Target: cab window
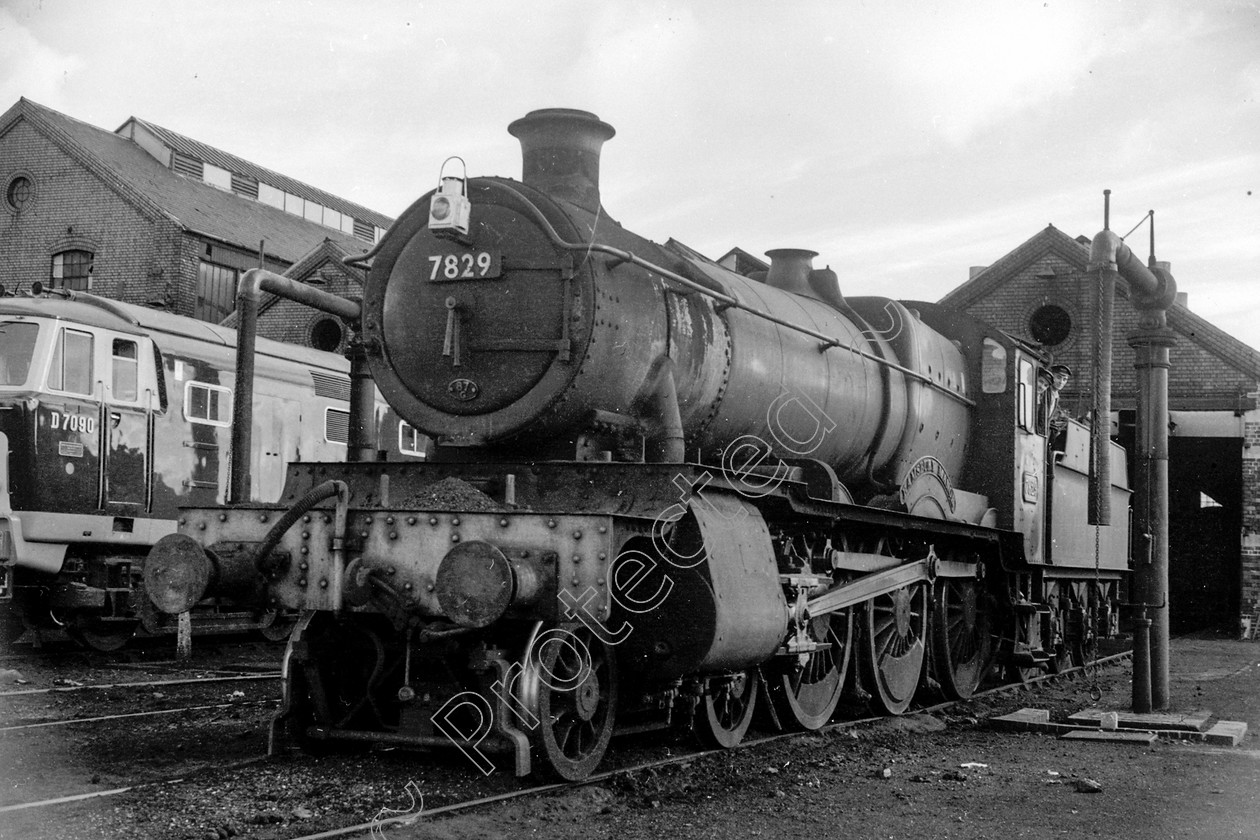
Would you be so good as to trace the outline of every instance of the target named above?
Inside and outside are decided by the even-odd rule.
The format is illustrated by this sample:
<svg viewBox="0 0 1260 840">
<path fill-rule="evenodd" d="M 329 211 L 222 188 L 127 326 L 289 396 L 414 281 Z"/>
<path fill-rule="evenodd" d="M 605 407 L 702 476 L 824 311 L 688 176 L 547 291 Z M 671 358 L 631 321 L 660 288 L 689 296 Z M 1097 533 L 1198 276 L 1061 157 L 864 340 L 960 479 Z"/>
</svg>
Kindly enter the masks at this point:
<svg viewBox="0 0 1260 840">
<path fill-rule="evenodd" d="M 138 350 L 136 341 L 121 339 L 114 339 L 112 349 L 112 389 L 114 400 L 133 402 L 138 399 Z"/>
<path fill-rule="evenodd" d="M 36 340 L 39 330 L 39 324 L 10 321 L 0 323 L 0 386 L 21 386 L 26 383 L 32 364 Z"/>
<path fill-rule="evenodd" d="M 92 393 L 94 349 L 94 338 L 91 333 L 62 328 L 54 345 L 52 362 L 48 378 L 48 386 L 50 390 L 87 395 Z"/>
<path fill-rule="evenodd" d="M 984 393 L 1002 393 L 1006 391 L 1007 383 L 1007 350 L 996 341 L 990 338 L 985 338 L 983 344 L 981 377 L 982 381 L 982 389 Z"/>
<path fill-rule="evenodd" d="M 1035 367 L 1031 360 L 1020 357 L 1018 365 L 1018 414 L 1019 425 L 1027 431 L 1034 431 L 1036 411 L 1035 376 Z"/>
</svg>

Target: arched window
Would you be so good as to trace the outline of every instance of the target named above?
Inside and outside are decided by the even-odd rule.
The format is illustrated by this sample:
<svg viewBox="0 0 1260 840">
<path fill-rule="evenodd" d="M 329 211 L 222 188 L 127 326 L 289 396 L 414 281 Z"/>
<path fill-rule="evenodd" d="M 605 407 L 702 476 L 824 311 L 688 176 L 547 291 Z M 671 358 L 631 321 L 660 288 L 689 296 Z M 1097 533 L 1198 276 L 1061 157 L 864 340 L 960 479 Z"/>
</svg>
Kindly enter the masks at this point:
<svg viewBox="0 0 1260 840">
<path fill-rule="evenodd" d="M 91 289 L 92 272 L 94 255 L 91 251 L 73 249 L 60 252 L 52 256 L 51 279 L 50 288 L 62 288 L 70 290 L 87 291 Z"/>
</svg>

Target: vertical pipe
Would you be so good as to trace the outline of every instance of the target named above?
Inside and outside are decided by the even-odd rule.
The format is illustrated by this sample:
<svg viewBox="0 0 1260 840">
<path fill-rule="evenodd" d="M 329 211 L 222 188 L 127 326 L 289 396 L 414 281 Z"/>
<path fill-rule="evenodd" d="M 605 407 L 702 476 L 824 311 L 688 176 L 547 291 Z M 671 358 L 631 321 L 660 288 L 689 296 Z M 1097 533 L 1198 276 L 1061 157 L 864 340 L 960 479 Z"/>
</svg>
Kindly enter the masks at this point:
<svg viewBox="0 0 1260 840">
<path fill-rule="evenodd" d="M 1156 263 L 1152 257 L 1150 268 L 1144 266 L 1107 226 L 1091 242 L 1090 270 L 1116 270 L 1128 284 L 1130 300 L 1139 317 L 1138 331 L 1127 338 L 1134 350 L 1137 388 L 1135 461 L 1134 524 L 1138 544 L 1134 561 L 1134 602 L 1145 604 L 1154 610 L 1150 636 L 1150 699 L 1156 709 L 1168 708 L 1169 698 L 1168 520 L 1168 374 L 1171 348 L 1176 340 L 1167 325 L 1167 311 L 1176 298 L 1176 284 L 1166 264 Z M 1135 678 L 1134 702 L 1144 702 Z M 1107 219 L 1109 223 L 1109 191 L 1104 191 Z"/>
<path fill-rule="evenodd" d="M 259 293 L 264 289 L 279 296 L 302 303 L 344 318 L 357 327 L 361 313 L 361 305 L 357 302 L 326 293 L 262 269 L 249 269 L 239 280 L 237 292 L 238 321 L 230 471 L 228 490 L 228 504 L 240 504 L 249 501 L 251 483 L 252 405 Z"/>
<path fill-rule="evenodd" d="M 1127 340 L 1135 350 L 1138 385 L 1135 476 L 1138 480 L 1134 501 L 1136 531 L 1145 541 L 1144 550 L 1135 560 L 1135 574 L 1141 590 L 1140 601 L 1153 608 L 1150 639 L 1151 701 L 1155 709 L 1166 709 L 1169 701 L 1168 531 L 1168 373 L 1170 366 L 1170 348 L 1175 342 L 1162 311 L 1141 313 L 1140 329 Z"/>
<path fill-rule="evenodd" d="M 1111 411 L 1113 312 L 1117 271 L 1107 268 L 1100 271 L 1096 288 L 1096 306 L 1092 400 L 1092 419 L 1090 435 L 1090 471 L 1088 485 L 1088 521 L 1090 525 L 1110 526 L 1110 417 Z"/>
<path fill-rule="evenodd" d="M 1151 619 L 1145 616 L 1145 610 L 1142 610 L 1140 617 L 1135 620 L 1133 651 L 1133 668 L 1132 711 L 1144 714 L 1152 711 L 1151 686 L 1150 637 Z"/>
<path fill-rule="evenodd" d="M 370 461 L 376 459 L 375 422 L 375 392 L 366 352 L 360 340 L 356 336 L 348 344 L 346 355 L 350 362 L 350 376 L 351 380 L 349 429 L 348 433 L 347 460 L 353 462 Z"/>
<path fill-rule="evenodd" d="M 230 463 L 230 477 L 227 503 L 242 504 L 249 501 L 252 481 L 251 468 L 252 430 L 256 332 L 259 290 L 258 277 L 261 271 L 256 269 L 247 272 L 238 283 L 237 296 L 238 321 Z"/>
</svg>

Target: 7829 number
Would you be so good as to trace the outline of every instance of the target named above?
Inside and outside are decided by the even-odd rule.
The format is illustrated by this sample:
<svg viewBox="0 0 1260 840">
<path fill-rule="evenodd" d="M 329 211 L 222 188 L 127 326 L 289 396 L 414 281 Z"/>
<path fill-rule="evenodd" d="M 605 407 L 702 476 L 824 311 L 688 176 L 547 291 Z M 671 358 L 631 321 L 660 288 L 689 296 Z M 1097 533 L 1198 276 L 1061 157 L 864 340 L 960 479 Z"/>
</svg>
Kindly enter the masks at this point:
<svg viewBox="0 0 1260 840">
<path fill-rule="evenodd" d="M 499 276 L 501 263 L 499 255 L 488 251 L 479 251 L 431 255 L 427 258 L 430 264 L 429 280 L 436 282 L 466 279 L 479 279 Z"/>
</svg>

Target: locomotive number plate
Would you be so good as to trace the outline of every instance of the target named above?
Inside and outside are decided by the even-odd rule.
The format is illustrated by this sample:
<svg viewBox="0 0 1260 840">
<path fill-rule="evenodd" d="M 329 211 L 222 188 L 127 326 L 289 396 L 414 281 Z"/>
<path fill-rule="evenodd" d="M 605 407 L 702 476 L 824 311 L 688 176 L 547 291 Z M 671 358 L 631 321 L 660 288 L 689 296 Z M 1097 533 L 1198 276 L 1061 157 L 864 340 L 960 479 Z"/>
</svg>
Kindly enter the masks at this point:
<svg viewBox="0 0 1260 840">
<path fill-rule="evenodd" d="M 498 251 L 461 249 L 447 253 L 432 254 L 428 256 L 429 268 L 429 281 L 436 282 L 496 278 L 502 276 L 501 255 Z"/>
</svg>

